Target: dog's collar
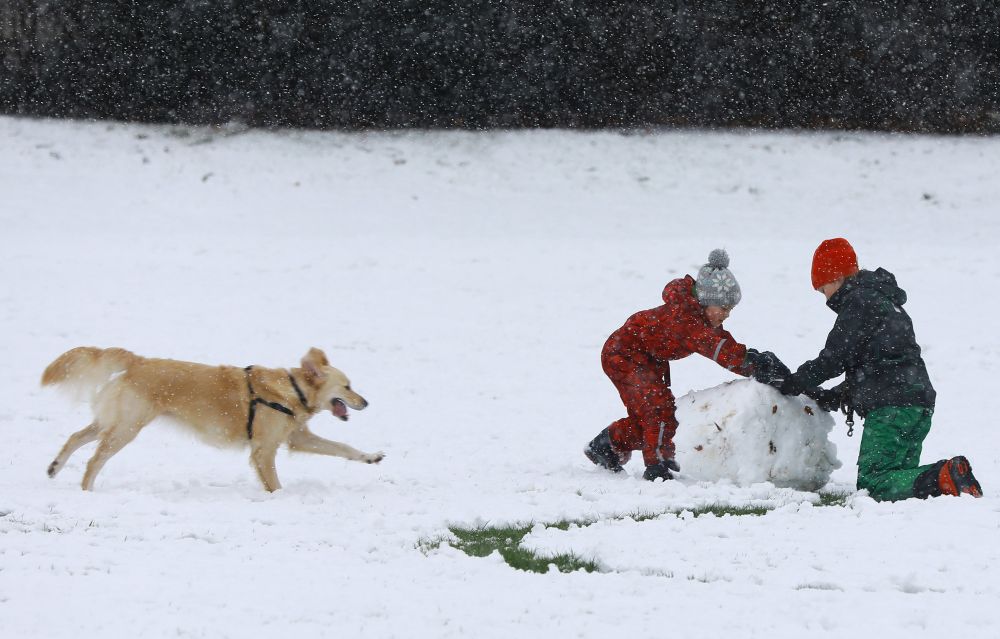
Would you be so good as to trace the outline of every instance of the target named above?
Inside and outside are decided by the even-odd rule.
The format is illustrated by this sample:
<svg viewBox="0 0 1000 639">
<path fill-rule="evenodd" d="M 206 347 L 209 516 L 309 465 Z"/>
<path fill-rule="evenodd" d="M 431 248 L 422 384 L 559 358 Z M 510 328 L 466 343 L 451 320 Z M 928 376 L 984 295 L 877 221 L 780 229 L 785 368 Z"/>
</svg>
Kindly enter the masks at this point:
<svg viewBox="0 0 1000 639">
<path fill-rule="evenodd" d="M 293 417 L 295 412 L 291 409 L 277 402 L 270 402 L 257 396 L 252 385 L 251 378 L 251 373 L 253 366 L 248 366 L 244 368 L 246 374 L 246 378 L 250 399 L 248 411 L 247 429 L 248 440 L 251 440 L 253 436 L 253 426 L 257 404 L 263 404 L 268 407 Z M 292 383 L 301 398 L 303 397 L 293 379 Z"/>
</svg>

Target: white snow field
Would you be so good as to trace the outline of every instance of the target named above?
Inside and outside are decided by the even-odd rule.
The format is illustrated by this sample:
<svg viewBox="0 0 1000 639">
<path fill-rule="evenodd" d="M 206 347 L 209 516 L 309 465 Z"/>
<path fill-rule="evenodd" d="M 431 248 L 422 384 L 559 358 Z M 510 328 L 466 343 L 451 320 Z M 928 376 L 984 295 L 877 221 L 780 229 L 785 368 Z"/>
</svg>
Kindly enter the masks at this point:
<svg viewBox="0 0 1000 639">
<path fill-rule="evenodd" d="M 0 118 L 0 433 L 0 628 L 4 637 L 768 637 L 991 637 L 1000 623 L 1000 431 L 993 416 L 1000 352 L 996 331 L 1000 300 L 1000 139 L 765 132 L 463 132 L 319 133 L 166 128 Z M 821 494 L 766 483 L 752 473 L 706 482 L 689 470 L 674 482 L 642 482 L 639 455 L 617 477 L 592 466 L 580 452 L 589 439 L 625 412 L 598 362 L 603 340 L 634 311 L 658 305 L 666 281 L 697 270 L 713 247 L 727 248 L 744 297 L 725 326 L 749 347 L 773 350 L 793 368 L 818 352 L 835 317 L 808 281 L 812 252 L 821 239 L 850 238 L 864 266 L 891 269 L 911 298 L 908 304 L 939 397 L 923 461 L 967 454 L 987 496 L 879 503 L 853 490 L 860 430 L 849 439 L 840 414 L 827 424 L 840 466 Z M 242 451 L 212 449 L 170 424 L 154 423 L 105 467 L 91 493 L 78 486 L 93 445 L 80 450 L 54 480 L 44 471 L 67 437 L 87 423 L 90 411 L 38 386 L 42 370 L 55 356 L 77 345 L 122 346 L 140 354 L 218 364 L 293 367 L 311 346 L 322 347 L 371 405 L 344 424 L 327 413 L 312 420 L 315 433 L 388 456 L 379 466 L 283 452 L 278 459 L 283 491 L 263 491 Z M 469 528 L 534 523 L 522 545 L 543 554 L 572 553 L 595 562 L 598 572 L 518 572 L 495 554 L 475 559 L 449 544 L 449 526 Z M 730 382 L 734 375 L 695 355 L 671 367 L 676 396 Z M 771 507 L 763 516 L 691 514 L 716 505 Z M 563 520 L 578 522 L 565 530 L 545 526 Z"/>
</svg>

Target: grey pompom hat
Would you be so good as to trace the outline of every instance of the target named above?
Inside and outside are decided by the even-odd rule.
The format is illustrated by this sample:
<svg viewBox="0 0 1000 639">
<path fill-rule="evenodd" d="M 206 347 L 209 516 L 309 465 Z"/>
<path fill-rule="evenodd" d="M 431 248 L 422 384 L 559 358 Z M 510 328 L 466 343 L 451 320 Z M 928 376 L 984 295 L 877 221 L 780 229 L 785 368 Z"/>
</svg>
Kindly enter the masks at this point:
<svg viewBox="0 0 1000 639">
<path fill-rule="evenodd" d="M 726 308 L 731 308 L 737 305 L 741 299 L 741 289 L 733 274 L 728 268 L 730 259 L 727 252 L 723 249 L 714 249 L 710 254 L 707 263 L 701 267 L 697 275 L 695 291 L 697 299 L 702 306 L 716 306 Z"/>
</svg>

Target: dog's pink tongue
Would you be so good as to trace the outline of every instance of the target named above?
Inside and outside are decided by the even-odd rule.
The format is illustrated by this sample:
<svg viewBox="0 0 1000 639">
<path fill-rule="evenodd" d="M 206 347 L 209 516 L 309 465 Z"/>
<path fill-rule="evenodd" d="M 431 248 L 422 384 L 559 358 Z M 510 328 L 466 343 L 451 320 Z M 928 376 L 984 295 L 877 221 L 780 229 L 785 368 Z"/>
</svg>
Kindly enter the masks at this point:
<svg viewBox="0 0 1000 639">
<path fill-rule="evenodd" d="M 331 410 L 334 415 L 340 418 L 347 416 L 347 408 L 344 402 L 340 400 L 333 400 Z"/>
</svg>

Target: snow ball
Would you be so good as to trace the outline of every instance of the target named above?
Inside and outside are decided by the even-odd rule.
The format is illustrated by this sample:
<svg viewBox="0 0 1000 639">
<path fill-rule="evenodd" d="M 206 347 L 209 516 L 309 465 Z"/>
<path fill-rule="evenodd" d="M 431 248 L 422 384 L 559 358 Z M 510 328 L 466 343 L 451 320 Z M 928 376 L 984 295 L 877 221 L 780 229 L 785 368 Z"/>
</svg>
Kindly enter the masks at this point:
<svg viewBox="0 0 1000 639">
<path fill-rule="evenodd" d="M 772 387 L 750 380 L 737 380 L 709 389 L 691 392 L 676 400 L 678 427 L 675 437 L 676 457 L 682 476 L 699 481 L 730 481 L 741 487 L 763 482 L 798 490 L 816 491 L 827 483 L 833 471 L 841 466 L 835 447 L 828 437 L 834 426 L 834 419 L 806 397 L 785 397 Z"/>
</svg>

